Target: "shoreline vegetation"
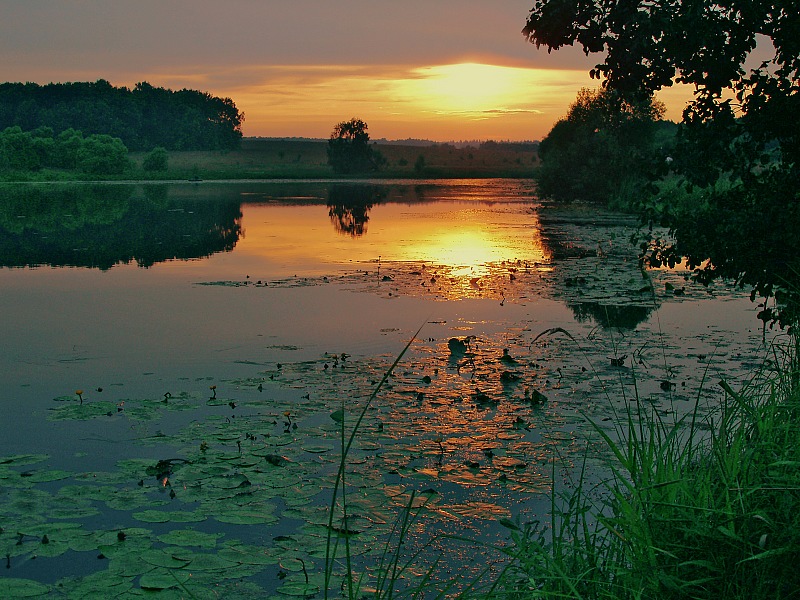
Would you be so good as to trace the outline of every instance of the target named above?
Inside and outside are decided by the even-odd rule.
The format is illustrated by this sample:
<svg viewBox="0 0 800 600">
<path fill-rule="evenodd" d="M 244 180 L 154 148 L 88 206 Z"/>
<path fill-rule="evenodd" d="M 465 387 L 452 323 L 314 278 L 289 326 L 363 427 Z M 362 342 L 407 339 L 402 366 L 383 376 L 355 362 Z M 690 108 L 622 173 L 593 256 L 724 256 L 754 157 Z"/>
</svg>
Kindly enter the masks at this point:
<svg viewBox="0 0 800 600">
<path fill-rule="evenodd" d="M 520 524 L 508 521 L 512 544 L 500 550 L 512 560 L 487 597 L 526 598 L 700 599 L 735 598 L 796 598 L 800 590 L 800 577 L 793 567 L 800 556 L 800 518 L 797 510 L 800 487 L 797 471 L 800 438 L 797 337 L 793 335 L 769 348 L 762 364 L 738 392 L 724 380 L 717 382 L 725 394 L 720 406 L 702 419 L 696 409 L 677 421 L 666 418 L 640 398 L 634 398 L 625 414 L 617 415 L 613 433 L 592 422 L 611 456 L 605 461 L 610 474 L 597 482 L 584 463 L 558 489 L 556 473 L 552 475 L 551 509 L 541 522 Z"/>
<path fill-rule="evenodd" d="M 240 148 L 231 150 L 167 150 L 166 168 L 155 170 L 145 168 L 148 152 L 129 152 L 127 168 L 117 173 L 88 173 L 83 170 L 45 167 L 37 170 L 8 169 L 0 172 L 0 182 L 137 181 L 193 181 L 283 179 L 328 179 L 341 177 L 328 163 L 326 140 L 291 140 L 264 138 L 243 138 Z M 422 145 L 378 142 L 372 142 L 372 147 L 384 157 L 386 163 L 379 171 L 359 174 L 348 174 L 347 179 L 390 178 L 394 179 L 531 178 L 538 163 L 537 144 L 532 142 L 485 142 L 459 147 L 449 143 Z"/>
</svg>

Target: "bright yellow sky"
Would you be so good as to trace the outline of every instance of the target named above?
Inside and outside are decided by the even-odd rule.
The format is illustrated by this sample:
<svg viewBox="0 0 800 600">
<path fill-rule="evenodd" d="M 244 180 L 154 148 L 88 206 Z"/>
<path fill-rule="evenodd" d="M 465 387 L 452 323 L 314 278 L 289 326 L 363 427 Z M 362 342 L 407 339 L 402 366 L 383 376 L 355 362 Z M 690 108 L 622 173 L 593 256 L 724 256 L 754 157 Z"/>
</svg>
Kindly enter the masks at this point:
<svg viewBox="0 0 800 600">
<path fill-rule="evenodd" d="M 544 137 L 557 119 L 563 117 L 581 87 L 597 87 L 584 69 L 562 70 L 505 66 L 476 63 L 461 63 L 420 67 L 341 66 L 267 67 L 259 75 L 263 83 L 229 91 L 239 108 L 245 112 L 244 135 L 327 137 L 335 123 L 355 116 L 369 123 L 371 138 L 400 139 L 414 137 L 440 141 L 486 139 L 530 140 Z M 670 117 L 678 120 L 683 102 L 672 102 Z"/>
</svg>

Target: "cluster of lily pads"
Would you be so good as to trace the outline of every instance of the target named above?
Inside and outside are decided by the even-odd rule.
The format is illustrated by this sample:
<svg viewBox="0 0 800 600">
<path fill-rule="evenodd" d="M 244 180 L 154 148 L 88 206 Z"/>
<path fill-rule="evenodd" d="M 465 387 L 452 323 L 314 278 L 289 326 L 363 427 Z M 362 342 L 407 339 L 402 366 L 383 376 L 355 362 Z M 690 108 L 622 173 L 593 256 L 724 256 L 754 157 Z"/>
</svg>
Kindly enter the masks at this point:
<svg viewBox="0 0 800 600">
<path fill-rule="evenodd" d="M 76 422 L 129 422 L 137 433 L 110 471 L 73 472 L 49 468 L 46 454 L 0 457 L 2 491 L 0 549 L 10 571 L 0 582 L 0 596 L 17 597 L 58 594 L 68 597 L 127 597 L 157 589 L 174 596 L 250 595 L 312 596 L 324 592 L 323 564 L 330 555 L 330 537 L 347 540 L 365 586 L 379 577 L 377 557 L 390 541 L 392 527 L 415 493 L 413 508 L 422 512 L 406 543 L 425 546 L 433 532 L 451 530 L 453 523 L 479 537 L 491 529 L 502 541 L 498 520 L 533 519 L 537 499 L 549 489 L 554 462 L 566 467 L 593 442 L 585 415 L 601 423 L 624 405 L 624 389 L 647 388 L 648 366 L 656 360 L 651 331 L 605 332 L 591 328 L 537 331 L 523 324 L 499 338 L 477 334 L 455 335 L 457 324 L 430 323 L 425 330 L 437 336 L 417 339 L 365 414 L 346 462 L 348 516 L 328 514 L 339 461 L 342 426 L 349 432 L 361 407 L 392 363 L 392 356 L 354 357 L 339 352 L 311 360 L 276 364 L 248 378 L 221 381 L 209 388 L 141 399 L 105 399 L 104 394 L 69 394 L 55 399 L 47 417 L 67 427 Z M 669 388 L 653 377 L 650 398 L 667 412 L 690 397 L 685 382 L 698 389 L 697 357 L 689 357 L 688 370 L 673 373 Z M 98 556 L 90 572 L 78 577 L 69 573 L 76 552 Z M 335 562 L 336 582 L 344 579 L 343 564 Z M 162 423 L 185 421 L 164 434 Z M 724 368 L 706 358 L 704 368 Z M 64 575 L 47 583 L 46 572 Z M 143 426 L 156 422 L 161 428 L 154 432 Z"/>
</svg>

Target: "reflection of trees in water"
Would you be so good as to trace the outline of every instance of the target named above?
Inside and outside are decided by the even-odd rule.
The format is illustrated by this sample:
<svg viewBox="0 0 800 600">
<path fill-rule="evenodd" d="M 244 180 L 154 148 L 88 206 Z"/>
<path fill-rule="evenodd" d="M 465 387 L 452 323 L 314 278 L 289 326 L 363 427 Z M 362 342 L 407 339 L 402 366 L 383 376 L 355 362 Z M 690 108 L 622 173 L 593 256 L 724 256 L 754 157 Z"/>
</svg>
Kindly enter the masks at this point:
<svg viewBox="0 0 800 600">
<path fill-rule="evenodd" d="M 106 185 L 77 186 L 7 186 L 0 188 L 0 266 L 32 266 L 39 265 L 92 267 L 107 270 L 116 264 L 135 262 L 144 268 L 171 259 L 194 259 L 233 249 L 241 233 L 241 209 L 238 200 L 213 201 L 171 197 L 169 185 L 155 185 L 142 187 Z"/>
<path fill-rule="evenodd" d="M 579 322 L 591 321 L 604 328 L 633 329 L 648 319 L 657 306 L 650 301 L 649 283 L 643 279 L 637 258 L 638 248 L 631 237 L 638 224 L 635 218 L 586 206 L 575 207 L 553 206 L 540 211 L 541 234 L 540 239 L 546 255 L 550 257 L 554 268 L 552 295 L 563 300 Z"/>
<path fill-rule="evenodd" d="M 591 320 L 604 329 L 634 329 L 641 323 L 647 321 L 655 306 L 627 305 L 617 305 L 603 304 L 599 302 L 582 302 L 580 303 L 568 303 L 568 306 L 573 313 L 576 321 L 583 323 Z"/>
<path fill-rule="evenodd" d="M 330 218 L 335 230 L 340 234 L 358 237 L 366 233 L 369 216 L 369 211 L 375 204 L 379 203 L 386 197 L 387 193 L 385 189 L 376 185 L 341 184 L 331 185 L 328 194 L 328 200 L 327 204 Z"/>
</svg>

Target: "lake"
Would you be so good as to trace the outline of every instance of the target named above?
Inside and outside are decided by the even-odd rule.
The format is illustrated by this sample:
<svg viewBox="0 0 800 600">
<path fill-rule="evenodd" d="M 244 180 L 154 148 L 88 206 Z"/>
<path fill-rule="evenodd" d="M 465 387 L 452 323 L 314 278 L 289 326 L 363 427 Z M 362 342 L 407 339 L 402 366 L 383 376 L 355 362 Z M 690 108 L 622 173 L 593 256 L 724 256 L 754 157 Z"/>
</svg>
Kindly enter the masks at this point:
<svg viewBox="0 0 800 600">
<path fill-rule="evenodd" d="M 588 420 L 612 431 L 631 407 L 644 406 L 668 420 L 713 409 L 723 396 L 718 380 L 740 387 L 760 366 L 767 339 L 747 294 L 718 283 L 703 288 L 680 270 L 641 271 L 636 254 L 642 233 L 632 218 L 583 206 L 559 207 L 539 203 L 530 182 L 518 180 L 388 181 L 384 180 L 4 186 L 0 192 L 0 362 L 4 379 L 0 441 L 0 549 L 7 562 L 0 593 L 110 597 L 148 588 L 179 597 L 314 597 L 323 588 L 328 541 L 338 542 L 330 589 L 341 586 L 346 540 L 366 590 L 381 585 L 382 551 L 403 537 L 402 557 L 424 549 L 402 577 L 405 586 L 432 567 L 435 582 L 495 578 L 505 561 L 486 544 L 508 541 L 502 518 L 522 524 L 547 517 L 551 484 L 570 485 L 572 470 L 586 460 L 594 473 L 602 473 L 603 446 Z M 345 462 L 346 510 L 339 491 L 334 517 L 329 512 L 343 445 L 359 424 Z M 393 527 L 408 510 L 417 517 L 401 535 Z"/>
</svg>

